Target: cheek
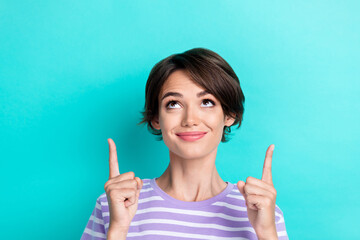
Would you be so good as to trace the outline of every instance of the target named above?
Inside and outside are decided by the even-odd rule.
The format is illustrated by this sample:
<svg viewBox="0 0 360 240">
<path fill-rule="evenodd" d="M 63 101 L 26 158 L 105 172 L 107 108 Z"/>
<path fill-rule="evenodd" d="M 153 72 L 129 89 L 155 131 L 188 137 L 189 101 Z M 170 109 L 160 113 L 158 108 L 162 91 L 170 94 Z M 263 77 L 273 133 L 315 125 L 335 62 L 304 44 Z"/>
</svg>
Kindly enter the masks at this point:
<svg viewBox="0 0 360 240">
<path fill-rule="evenodd" d="M 172 129 L 173 129 L 177 126 L 178 122 L 177 123 L 178 119 L 173 115 L 163 115 L 160 119 L 160 127 L 163 134 L 164 135 L 170 134 L 168 133 L 172 131 Z"/>
<path fill-rule="evenodd" d="M 221 115 L 216 115 L 218 116 L 212 116 L 208 118 L 207 119 L 206 124 L 207 124 L 209 128 L 211 128 L 213 136 L 215 141 L 220 142 L 223 134 L 224 127 L 225 122 Z"/>
<path fill-rule="evenodd" d="M 207 125 L 213 129 L 213 131 L 222 131 L 225 123 L 223 118 L 222 118 L 221 114 L 212 114 L 207 117 L 206 120 Z"/>
</svg>

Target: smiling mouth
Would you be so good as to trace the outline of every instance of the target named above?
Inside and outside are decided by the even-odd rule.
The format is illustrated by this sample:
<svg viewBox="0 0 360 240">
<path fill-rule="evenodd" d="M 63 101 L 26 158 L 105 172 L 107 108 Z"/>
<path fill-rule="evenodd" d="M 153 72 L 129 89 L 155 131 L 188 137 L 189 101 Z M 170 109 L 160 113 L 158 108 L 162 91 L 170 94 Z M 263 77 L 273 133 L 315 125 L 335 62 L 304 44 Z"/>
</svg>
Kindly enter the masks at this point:
<svg viewBox="0 0 360 240">
<path fill-rule="evenodd" d="M 181 133 L 177 133 L 176 135 L 182 139 L 182 140 L 191 142 L 194 141 L 198 140 L 205 136 L 208 133 L 206 132 L 183 132 Z"/>
</svg>

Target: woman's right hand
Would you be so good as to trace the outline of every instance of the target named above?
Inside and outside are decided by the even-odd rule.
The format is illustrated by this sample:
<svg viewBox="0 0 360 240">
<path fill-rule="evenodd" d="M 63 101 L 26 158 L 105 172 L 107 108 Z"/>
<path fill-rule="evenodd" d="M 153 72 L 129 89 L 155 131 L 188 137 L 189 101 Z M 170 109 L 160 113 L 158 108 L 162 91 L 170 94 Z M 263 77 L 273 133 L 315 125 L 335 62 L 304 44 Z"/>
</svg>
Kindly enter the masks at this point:
<svg viewBox="0 0 360 240">
<path fill-rule="evenodd" d="M 110 138 L 108 139 L 109 147 L 109 180 L 105 183 L 104 187 L 106 194 L 109 206 L 110 218 L 110 222 L 109 227 L 108 236 L 117 234 L 121 235 L 126 236 L 132 220 L 137 210 L 140 191 L 142 187 L 143 183 L 139 177 L 135 177 L 135 173 L 131 172 L 120 174 L 119 170 L 115 142 Z"/>
</svg>

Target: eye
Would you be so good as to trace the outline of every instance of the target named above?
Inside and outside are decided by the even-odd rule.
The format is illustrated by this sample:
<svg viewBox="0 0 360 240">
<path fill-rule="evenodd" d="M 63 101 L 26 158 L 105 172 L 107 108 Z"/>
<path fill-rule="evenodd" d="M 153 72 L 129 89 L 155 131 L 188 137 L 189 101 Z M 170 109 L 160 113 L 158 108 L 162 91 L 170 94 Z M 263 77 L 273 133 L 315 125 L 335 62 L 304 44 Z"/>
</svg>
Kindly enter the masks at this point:
<svg viewBox="0 0 360 240">
<path fill-rule="evenodd" d="M 204 105 L 205 103 L 206 107 L 210 107 L 215 106 L 215 105 L 214 101 L 213 101 L 209 99 L 204 99 L 203 102 Z"/>
<path fill-rule="evenodd" d="M 170 100 L 172 101 L 167 102 L 166 107 L 167 108 L 169 109 L 180 108 L 176 106 L 180 106 L 179 105 L 177 101 Z"/>
</svg>

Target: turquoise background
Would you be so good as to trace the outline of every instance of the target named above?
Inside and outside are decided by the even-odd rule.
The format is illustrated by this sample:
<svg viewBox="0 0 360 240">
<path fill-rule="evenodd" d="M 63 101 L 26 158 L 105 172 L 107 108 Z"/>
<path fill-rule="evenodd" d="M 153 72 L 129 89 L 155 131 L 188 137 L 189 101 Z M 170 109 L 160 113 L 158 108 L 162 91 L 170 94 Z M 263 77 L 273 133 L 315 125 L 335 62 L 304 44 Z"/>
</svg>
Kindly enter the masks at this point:
<svg viewBox="0 0 360 240">
<path fill-rule="evenodd" d="M 143 127 L 137 126 L 144 103 L 144 89 L 149 72 L 155 63 L 171 54 L 197 47 L 206 47 L 218 53 L 229 62 L 239 77 L 246 99 L 243 125 L 234 134 L 229 143 L 220 143 L 217 161 L 217 167 L 223 179 L 234 183 L 249 176 L 260 178 L 266 149 L 272 142 L 276 145 L 273 160 L 273 175 L 275 187 L 278 192 L 277 203 L 283 211 L 289 239 L 360 239 L 359 217 L 360 209 L 359 199 L 360 89 L 360 1 L 179 1 L 134 1 L 108 0 L 50 1 L 0 0 L 0 125 L 1 239 L 79 239 L 108 177 L 108 151 L 107 138 L 112 137 L 117 143 L 120 172 L 134 171 L 141 178 L 158 177 L 168 165 L 168 151 L 163 142 L 159 142 Z"/>
</svg>

